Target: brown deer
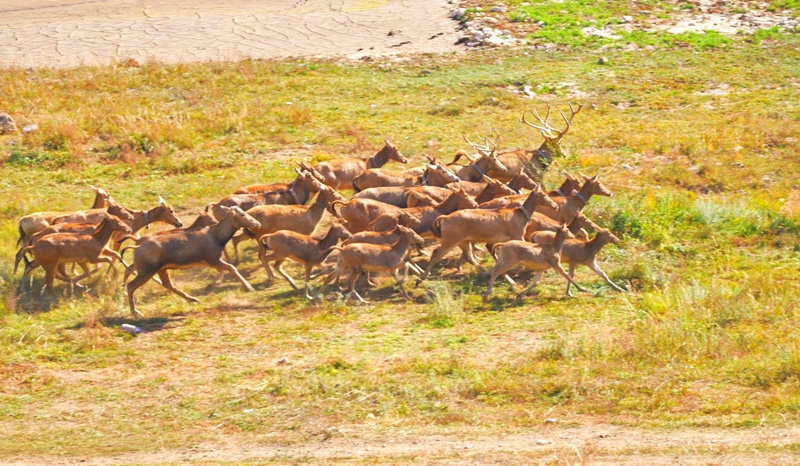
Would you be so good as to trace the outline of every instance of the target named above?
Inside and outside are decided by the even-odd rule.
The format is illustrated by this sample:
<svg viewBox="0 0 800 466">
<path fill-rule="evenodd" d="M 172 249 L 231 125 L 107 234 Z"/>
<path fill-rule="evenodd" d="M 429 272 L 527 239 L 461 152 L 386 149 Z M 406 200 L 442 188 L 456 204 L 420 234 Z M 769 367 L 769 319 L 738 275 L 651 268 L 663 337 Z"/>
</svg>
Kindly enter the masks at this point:
<svg viewBox="0 0 800 466">
<path fill-rule="evenodd" d="M 535 109 L 531 111 L 533 116 L 538 120 L 538 124 L 533 124 L 527 121 L 523 112 L 521 122 L 540 131 L 544 140 L 538 149 L 524 149 L 504 151 L 498 154 L 498 158 L 508 169 L 501 172 L 489 171 L 488 174 L 501 180 L 507 181 L 506 177 L 524 171 L 536 181 L 541 182 L 545 172 L 555 158 L 564 156 L 560 143 L 562 139 L 567 133 L 571 126 L 574 116 L 580 112 L 582 104 L 575 110 L 569 102 L 570 112 L 570 118 L 566 117 L 563 112 L 559 111 L 566 125 L 564 129 L 559 131 L 551 126 L 547 121 L 552 107 L 547 103 L 547 113 L 543 119 Z"/>
<path fill-rule="evenodd" d="M 383 213 L 398 210 L 400 209 L 393 205 L 370 199 L 352 199 L 348 201 L 333 201 L 332 206 L 333 212 L 335 216 L 344 220 L 347 228 L 352 233 L 356 233 L 366 231 L 369 227 L 370 223 Z M 335 209 L 335 205 L 342 205 L 338 213 Z"/>
<path fill-rule="evenodd" d="M 360 302 L 367 303 L 355 290 L 356 279 L 364 272 L 388 272 L 395 278 L 404 297 L 409 300 L 410 297 L 404 288 L 404 281 L 398 273 L 399 269 L 405 265 L 410 248 L 414 247 L 418 249 L 422 247 L 424 240 L 412 230 L 402 226 L 397 226 L 401 233 L 398 241 L 390 246 L 362 243 L 349 244 L 342 247 L 334 247 L 334 249 L 341 249 L 336 270 L 327 276 L 323 284 L 314 296 L 318 297 L 329 283 L 336 277 L 349 274 L 346 290 L 357 297 Z"/>
<path fill-rule="evenodd" d="M 260 194 L 277 191 L 288 191 L 293 188 L 291 183 L 273 183 L 269 184 L 257 184 L 241 187 L 235 190 L 233 194 Z M 324 178 L 313 170 L 307 165 L 301 162 L 299 162 L 302 171 L 310 173 L 320 182 L 324 182 Z M 306 204 L 307 200 L 301 204 Z M 299 194 L 298 197 L 302 197 Z"/>
<path fill-rule="evenodd" d="M 512 268 L 519 265 L 534 269 L 537 273 L 531 285 L 517 295 L 517 300 L 521 298 L 537 285 L 544 271 L 554 269 L 580 290 L 585 291 L 574 282 L 561 265 L 561 250 L 568 231 L 566 225 L 561 225 L 554 238 L 554 242 L 548 245 L 531 243 L 524 241 L 513 240 L 494 245 L 492 252 L 498 260 L 491 270 L 487 290 L 484 296 L 484 300 L 492 293 L 494 282 L 498 276 L 503 275 Z M 512 287 L 516 284 L 511 280 Z"/>
<path fill-rule="evenodd" d="M 40 264 L 45 269 L 45 287 L 52 296 L 56 297 L 53 286 L 55 277 L 69 283 L 71 290 L 74 284 L 92 273 L 88 270 L 78 277 L 72 278 L 66 277 L 58 271 L 60 264 L 73 262 L 81 264 L 92 263 L 112 263 L 114 259 L 122 261 L 121 256 L 116 252 L 107 247 L 108 242 L 115 231 L 131 233 L 130 227 L 120 219 L 109 215 L 105 218 L 89 233 L 78 234 L 68 233 L 55 233 L 40 238 L 34 245 L 26 247 L 25 251 L 32 254 L 36 263 Z"/>
<path fill-rule="evenodd" d="M 497 135 L 494 141 L 491 141 L 488 136 L 485 138 L 478 136 L 484 142 L 484 146 L 472 142 L 464 136 L 464 140 L 474 148 L 478 153 L 477 157 L 471 156 L 465 151 L 461 150 L 457 152 L 456 156 L 449 166 L 454 165 L 463 155 L 470 163 L 463 167 L 456 174 L 461 180 L 470 181 L 480 181 L 485 174 L 492 173 L 500 173 L 504 172 L 508 169 L 500 160 L 495 153 L 500 134 L 495 131 Z M 492 177 L 500 179 L 496 175 Z"/>
<path fill-rule="evenodd" d="M 618 244 L 620 240 L 606 228 L 599 228 L 597 233 L 594 238 L 590 240 L 572 239 L 567 239 L 563 242 L 560 259 L 562 263 L 569 263 L 569 278 L 574 277 L 574 270 L 579 265 L 584 265 L 588 267 L 601 277 L 615 290 L 619 292 L 625 292 L 622 288 L 615 284 L 597 264 L 597 256 L 602 247 L 608 244 Z M 555 238 L 539 236 L 534 240 L 541 244 L 554 244 Z M 570 286 L 573 283 L 571 279 L 567 286 L 566 294 L 571 297 Z"/>
<path fill-rule="evenodd" d="M 65 215 L 65 212 L 38 212 L 21 217 L 18 224 L 18 229 L 20 236 L 16 245 L 20 247 L 16 256 L 13 273 L 16 274 L 19 263 L 24 255 L 23 250 L 29 243 L 29 238 L 34 234 L 50 225 L 55 218 Z M 100 188 L 89 186 L 95 193 L 95 197 L 91 209 L 101 209 L 107 206 L 111 196 L 106 191 Z"/>
<path fill-rule="evenodd" d="M 248 228 L 241 234 L 232 239 L 235 255 L 238 261 L 238 244 L 242 241 L 251 237 L 256 239 L 266 234 L 273 233 L 280 230 L 288 230 L 307 235 L 312 233 L 322 218 L 325 210 L 332 211 L 331 202 L 338 200 L 344 200 L 342 196 L 332 189 L 324 185 L 319 185 L 320 191 L 315 201 L 311 206 L 295 205 L 266 205 L 253 207 L 246 212 L 260 223 L 258 227 Z"/>
<path fill-rule="evenodd" d="M 346 189 L 353 189 L 353 179 L 368 169 L 380 168 L 390 160 L 394 160 L 404 164 L 408 162 L 396 146 L 386 139 L 384 147 L 375 155 L 366 159 L 355 157 L 327 161 L 318 163 L 314 167 L 325 179 L 324 183 L 329 186 L 337 190 Z"/>
<path fill-rule="evenodd" d="M 410 208 L 404 210 L 405 215 L 401 217 L 398 211 L 384 213 L 373 221 L 370 225 L 370 229 L 374 231 L 390 231 L 398 225 L 402 225 L 411 228 L 419 235 L 425 237 L 433 236 L 431 231 L 434 221 L 439 217 L 463 209 L 475 209 L 479 205 L 462 188 L 458 188 L 442 202 L 434 206 L 430 206 Z"/>
<path fill-rule="evenodd" d="M 259 257 L 269 276 L 267 286 L 270 286 L 274 278 L 268 262 L 274 262 L 273 266 L 278 273 L 285 278 L 294 289 L 298 289 L 296 283 L 282 268 L 282 264 L 287 258 L 304 264 L 305 268 L 304 278 L 305 286 L 305 296 L 310 300 L 309 285 L 312 269 L 323 262 L 340 239 L 348 239 L 352 235 L 338 222 L 334 222 L 323 236 L 315 237 L 287 230 L 283 230 L 261 236 L 259 242 L 261 246 L 259 253 Z"/>
<path fill-rule="evenodd" d="M 287 189 L 248 194 L 232 194 L 215 203 L 206 204 L 206 212 L 211 212 L 218 221 L 227 214 L 226 210 L 220 208 L 237 206 L 246 211 L 256 206 L 265 205 L 305 205 L 313 194 L 318 192 L 321 184 L 312 173 L 295 169 L 297 176 L 295 180 L 287 185 Z"/>
<path fill-rule="evenodd" d="M 441 238 L 441 244 L 433 253 L 426 269 L 422 276 L 417 280 L 417 285 L 429 275 L 433 266 L 444 257 L 446 253 L 454 247 L 460 245 L 467 261 L 479 268 L 481 267 L 468 251 L 468 244 L 472 242 L 484 242 L 488 245 L 511 240 L 522 240 L 527 225 L 535 208 L 542 203 L 557 209 L 558 207 L 540 187 L 530 193 L 523 205 L 513 209 L 486 210 L 480 209 L 461 210 L 438 218 L 434 223 L 433 234 Z"/>
<path fill-rule="evenodd" d="M 225 262 L 222 258 L 222 252 L 226 244 L 238 229 L 259 227 L 259 222 L 237 207 L 232 207 L 224 217 L 217 224 L 196 230 L 149 238 L 138 245 L 125 247 L 123 251 L 130 248 L 135 250 L 132 264 L 126 270 L 123 283 L 127 282 L 128 277 L 135 272 L 137 276 L 126 287 L 130 309 L 133 314 L 142 315 L 135 306 L 133 293 L 146 282 L 158 274 L 164 287 L 191 302 L 199 302 L 197 299 L 176 288 L 171 281 L 169 269 L 182 269 L 206 265 L 223 272 L 233 273 L 248 291 L 253 291 L 252 287 L 232 264 Z"/>
</svg>

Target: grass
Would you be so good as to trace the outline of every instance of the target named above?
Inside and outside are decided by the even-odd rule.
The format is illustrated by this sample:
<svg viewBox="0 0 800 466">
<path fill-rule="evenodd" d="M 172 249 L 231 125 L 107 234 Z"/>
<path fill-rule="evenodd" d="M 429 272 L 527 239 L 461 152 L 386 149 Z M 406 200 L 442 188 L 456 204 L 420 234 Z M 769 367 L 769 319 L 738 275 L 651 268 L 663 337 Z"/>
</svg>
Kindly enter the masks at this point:
<svg viewBox="0 0 800 466">
<path fill-rule="evenodd" d="M 0 137 L 0 362 L 0 455 L 91 455 L 154 450 L 215 441 L 302 443 L 351 428 L 422 432 L 467 428 L 501 432 L 537 427 L 549 416 L 578 424 L 600 421 L 650 427 L 796 425 L 800 403 L 800 346 L 796 335 L 800 246 L 800 192 L 798 187 L 800 130 L 798 38 L 782 35 L 777 40 L 731 41 L 724 49 L 686 48 L 613 52 L 609 65 L 597 65 L 595 51 L 566 48 L 555 54 L 533 49 L 381 60 L 360 65 L 330 61 L 246 62 L 223 64 L 0 71 L 0 105 L 21 123 L 36 122 L 38 133 Z M 423 152 L 448 159 L 461 145 L 460 136 L 499 128 L 502 146 L 538 147 L 540 137 L 516 121 L 523 110 L 549 102 L 563 109 L 567 100 L 585 104 L 564 141 L 567 155 L 546 178 L 549 186 L 559 181 L 558 169 L 598 173 L 615 196 L 591 201 L 586 214 L 624 239 L 601 253 L 602 267 L 629 291 L 618 295 L 584 268 L 577 277 L 590 291 L 573 300 L 563 297 L 563 282 L 549 276 L 536 294 L 519 303 L 504 284 L 484 303 L 485 279 L 467 267 L 459 276 L 440 271 L 404 303 L 391 279 L 366 295 L 373 303 L 362 307 L 338 300 L 311 305 L 282 281 L 267 290 L 251 246 L 241 269 L 258 291 L 244 294 L 233 281 L 210 287 L 216 274 L 204 269 L 176 273 L 178 285 L 203 299 L 195 306 L 150 284 L 136 296 L 145 318 L 130 318 L 118 287 L 97 282 L 87 295 L 55 301 L 17 294 L 11 267 L 18 217 L 34 210 L 81 209 L 91 201 L 88 183 L 107 188 L 121 204 L 139 208 L 154 205 L 160 193 L 185 215 L 247 183 L 289 179 L 294 160 L 322 160 L 352 153 L 372 154 L 387 136 L 418 163 Z M 526 100 L 511 91 L 528 84 L 537 91 L 537 100 Z M 130 322 L 146 330 L 135 338 L 117 327 Z"/>
</svg>

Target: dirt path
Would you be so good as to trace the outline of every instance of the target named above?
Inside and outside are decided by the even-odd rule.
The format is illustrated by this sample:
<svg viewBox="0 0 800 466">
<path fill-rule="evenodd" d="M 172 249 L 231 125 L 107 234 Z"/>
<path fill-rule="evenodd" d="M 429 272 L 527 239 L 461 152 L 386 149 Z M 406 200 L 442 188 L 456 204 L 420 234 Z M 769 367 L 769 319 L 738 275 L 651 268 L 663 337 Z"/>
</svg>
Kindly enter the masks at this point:
<svg viewBox="0 0 800 466">
<path fill-rule="evenodd" d="M 57 465 L 165 464 L 190 462 L 299 461 L 308 464 L 329 464 L 333 462 L 376 462 L 384 464 L 417 464 L 424 460 L 426 464 L 529 464 L 533 461 L 563 464 L 619 464 L 623 463 L 643 465 L 682 464 L 746 464 L 750 466 L 800 463 L 800 455 L 795 447 L 800 439 L 800 427 L 788 428 L 650 430 L 600 424 L 568 427 L 551 424 L 532 431 L 486 436 L 479 431 L 461 432 L 445 435 L 394 434 L 390 437 L 368 432 L 333 431 L 330 438 L 310 441 L 299 445 L 241 444 L 231 439 L 232 443 L 206 444 L 180 450 L 167 450 L 150 453 L 126 453 L 105 457 L 52 457 L 7 459 L 3 464 L 12 466 Z"/>
<path fill-rule="evenodd" d="M 406 52 L 442 52 L 456 49 L 456 23 L 448 18 L 448 8 L 439 0 L 273 0 L 269 2 L 254 0 L 217 1 L 203 0 L 181 0 L 166 2 L 131 0 L 10 0 L 0 5 L 0 66 L 37 67 L 41 66 L 68 67 L 114 63 L 133 59 L 140 63 L 155 61 L 167 63 L 309 56 L 355 55 Z"/>
</svg>

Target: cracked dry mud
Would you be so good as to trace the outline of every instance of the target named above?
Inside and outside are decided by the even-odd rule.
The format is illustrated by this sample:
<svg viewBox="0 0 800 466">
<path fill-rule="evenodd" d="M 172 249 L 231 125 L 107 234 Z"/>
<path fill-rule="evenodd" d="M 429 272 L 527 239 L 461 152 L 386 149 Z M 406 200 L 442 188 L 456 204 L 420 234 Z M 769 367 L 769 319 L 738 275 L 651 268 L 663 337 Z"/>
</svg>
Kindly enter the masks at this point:
<svg viewBox="0 0 800 466">
<path fill-rule="evenodd" d="M 116 63 L 132 59 L 140 63 L 155 62 L 169 63 L 311 56 L 345 56 L 405 52 L 443 52 L 456 50 L 455 23 L 447 17 L 447 8 L 439 0 L 273 0 L 268 2 L 253 0 L 218 1 L 202 0 L 181 0 L 166 2 L 127 0 L 7 0 L 0 3 L 0 67 L 70 67 Z"/>
</svg>

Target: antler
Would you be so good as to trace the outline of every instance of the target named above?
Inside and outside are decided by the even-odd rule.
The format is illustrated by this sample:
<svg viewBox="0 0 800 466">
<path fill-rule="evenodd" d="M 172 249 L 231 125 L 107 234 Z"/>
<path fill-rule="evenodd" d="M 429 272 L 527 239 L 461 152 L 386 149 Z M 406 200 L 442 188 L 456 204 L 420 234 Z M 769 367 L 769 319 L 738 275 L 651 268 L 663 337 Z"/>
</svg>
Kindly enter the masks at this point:
<svg viewBox="0 0 800 466">
<path fill-rule="evenodd" d="M 542 126 L 539 126 L 529 122 L 525 118 L 525 114 L 522 114 L 521 121 L 525 124 L 539 130 L 545 139 L 553 139 L 560 140 L 567 132 L 575 115 L 581 111 L 583 104 L 579 105 L 576 111 L 568 101 L 571 113 L 569 120 L 560 109 L 559 111 L 566 124 L 566 128 L 560 131 L 557 130 L 547 123 L 551 109 L 550 103 L 546 103 L 547 108 L 547 112 L 544 118 L 540 116 L 536 109 L 531 110 L 532 115 L 537 119 Z"/>
<path fill-rule="evenodd" d="M 498 146 L 497 145 L 500 135 L 498 131 L 490 127 L 488 137 L 476 136 L 483 142 L 482 146 L 469 140 L 466 136 L 467 135 L 463 136 L 464 140 L 474 148 L 477 151 L 484 156 L 492 157 Z M 496 136 L 494 140 L 495 141 L 489 140 L 493 131 Z M 488 155 L 486 154 L 488 151 Z"/>
</svg>

